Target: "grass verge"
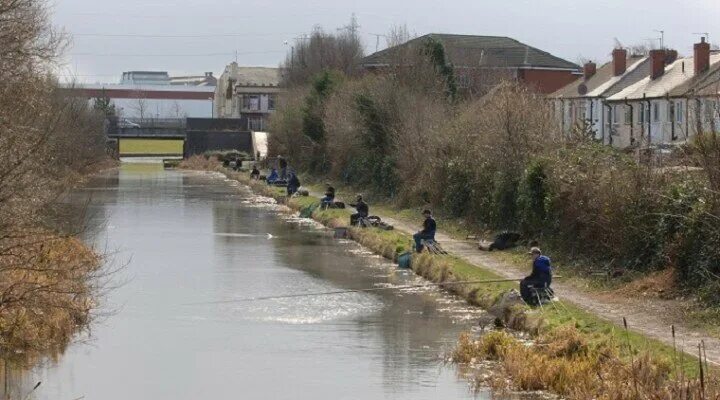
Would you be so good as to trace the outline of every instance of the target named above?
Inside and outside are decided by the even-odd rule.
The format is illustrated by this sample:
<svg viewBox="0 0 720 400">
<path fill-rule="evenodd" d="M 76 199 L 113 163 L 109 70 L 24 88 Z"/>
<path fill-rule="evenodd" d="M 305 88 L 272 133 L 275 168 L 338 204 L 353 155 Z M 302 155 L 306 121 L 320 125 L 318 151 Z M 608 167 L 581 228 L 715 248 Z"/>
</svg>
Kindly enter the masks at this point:
<svg viewBox="0 0 720 400">
<path fill-rule="evenodd" d="M 497 332 L 475 339 L 468 334 L 462 336 L 453 359 L 459 363 L 468 363 L 472 360 L 493 359 L 500 361 L 512 387 L 525 390 L 547 390 L 572 398 L 681 398 L 693 399 L 697 397 L 673 397 L 683 390 L 700 390 L 700 377 L 705 390 L 712 390 L 717 380 L 707 379 L 707 367 L 694 358 L 658 341 L 616 326 L 608 321 L 584 311 L 570 303 L 560 301 L 539 310 L 517 305 L 502 309 L 498 318 L 508 327 L 530 333 L 536 340 L 535 345 L 529 346 L 507 332 Z M 434 282 L 489 280 L 502 278 L 495 273 L 451 255 L 432 255 L 424 253 L 413 256 L 412 267 L 416 273 Z M 360 229 L 349 227 L 348 231 L 352 239 L 387 258 L 394 259 L 399 253 L 410 249 L 412 241 L 410 235 L 396 231 L 385 231 L 373 228 Z M 516 283 L 449 285 L 445 288 L 464 298 L 471 304 L 491 310 Z M 262 182 L 250 180 L 249 175 L 213 167 L 228 176 L 248 185 L 255 193 L 274 198 L 297 211 L 317 206 L 320 200 L 310 197 L 286 198 L 284 189 L 271 187 Z M 313 218 L 329 227 L 346 227 L 351 211 L 338 209 L 322 210 L 316 208 L 312 214 Z M 633 377 L 631 388 L 627 387 L 627 377 Z M 572 345 L 578 348 L 572 351 L 561 350 Z M 546 348 L 559 348 L 549 353 Z M 499 340 L 490 346 L 490 340 Z M 616 377 L 612 371 L 620 371 Z"/>
</svg>

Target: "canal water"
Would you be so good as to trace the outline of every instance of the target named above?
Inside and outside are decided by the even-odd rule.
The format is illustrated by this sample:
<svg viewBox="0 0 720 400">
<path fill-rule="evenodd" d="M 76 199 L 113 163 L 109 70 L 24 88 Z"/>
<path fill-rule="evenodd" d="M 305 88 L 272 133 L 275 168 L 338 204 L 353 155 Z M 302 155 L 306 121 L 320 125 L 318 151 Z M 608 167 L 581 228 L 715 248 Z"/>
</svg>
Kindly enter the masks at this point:
<svg viewBox="0 0 720 400">
<path fill-rule="evenodd" d="M 443 365 L 443 354 L 450 350 L 461 331 L 470 329 L 479 311 L 467 308 L 463 302 L 432 288 L 241 302 L 232 302 L 243 298 L 422 283 L 413 273 L 402 271 L 354 243 L 334 240 L 331 233 L 310 221 L 295 218 L 218 174 L 164 170 L 153 165 L 127 165 L 96 177 L 70 195 L 68 202 L 86 206 L 90 223 L 85 238 L 107 254 L 113 267 L 123 267 L 112 278 L 117 286 L 103 300 L 104 317 L 92 327 L 91 334 L 71 346 L 58 360 L 45 363 L 24 377 L 25 390 L 29 391 L 36 382 L 43 382 L 28 398 L 54 400 L 99 399 L 103 400 L 182 399 L 442 399 L 488 398 L 487 393 L 473 394 L 465 380 L 459 377 L 453 367 Z"/>
</svg>

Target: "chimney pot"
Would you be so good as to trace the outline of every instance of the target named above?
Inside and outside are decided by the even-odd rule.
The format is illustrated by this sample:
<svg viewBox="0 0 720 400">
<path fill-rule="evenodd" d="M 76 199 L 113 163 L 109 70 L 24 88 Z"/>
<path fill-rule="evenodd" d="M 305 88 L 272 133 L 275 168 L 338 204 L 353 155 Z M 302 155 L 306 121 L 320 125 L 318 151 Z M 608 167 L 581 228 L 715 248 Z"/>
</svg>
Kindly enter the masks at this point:
<svg viewBox="0 0 720 400">
<path fill-rule="evenodd" d="M 706 71 L 710 65 L 710 47 L 709 43 L 705 42 L 705 38 L 703 36 L 700 43 L 694 44 L 694 72 L 696 75 Z"/>
<path fill-rule="evenodd" d="M 584 74 L 584 79 L 587 80 L 591 78 L 596 72 L 596 64 L 593 62 L 587 62 L 584 66 L 583 70 Z"/>
<path fill-rule="evenodd" d="M 617 48 L 612 51 L 613 65 L 614 75 L 619 76 L 625 73 L 627 66 L 627 50 L 622 48 Z"/>
<path fill-rule="evenodd" d="M 664 70 L 666 58 L 665 50 L 660 49 L 650 51 L 649 55 L 651 63 L 651 79 L 656 79 L 660 77 L 664 74 Z"/>
</svg>

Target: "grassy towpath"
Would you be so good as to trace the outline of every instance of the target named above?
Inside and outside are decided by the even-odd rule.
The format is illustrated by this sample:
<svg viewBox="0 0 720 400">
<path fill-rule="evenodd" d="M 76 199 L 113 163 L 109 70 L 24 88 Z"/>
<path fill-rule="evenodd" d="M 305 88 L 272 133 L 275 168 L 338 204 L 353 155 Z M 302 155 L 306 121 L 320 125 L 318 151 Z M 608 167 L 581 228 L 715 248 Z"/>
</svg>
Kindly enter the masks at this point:
<svg viewBox="0 0 720 400">
<path fill-rule="evenodd" d="M 558 315 L 548 316 L 551 324 L 559 324 L 574 318 L 580 321 L 580 325 L 587 324 L 588 331 L 596 330 L 607 332 L 623 330 L 623 317 L 627 320 L 629 329 L 637 334 L 633 341 L 640 347 L 657 348 L 658 352 L 669 356 L 674 343 L 690 355 L 697 355 L 698 345 L 704 342 L 709 363 L 720 367 L 720 339 L 698 328 L 692 327 L 685 323 L 678 314 L 669 310 L 678 308 L 677 301 L 651 298 L 630 298 L 619 296 L 609 296 L 581 288 L 573 281 L 556 280 L 553 284 L 556 293 L 566 307 L 550 311 Z M 481 279 L 488 278 L 488 271 L 494 276 L 505 278 L 520 278 L 529 274 L 530 263 L 523 267 L 495 254 L 478 250 L 476 241 L 461 239 L 456 231 L 453 235 L 441 227 L 443 222 L 439 221 L 439 228 L 436 238 L 451 255 L 464 262 L 464 267 L 471 266 L 484 272 Z M 420 229 L 421 219 L 419 212 L 413 220 L 413 213 L 397 210 L 385 205 L 371 208 L 371 214 L 380 216 L 386 222 L 394 226 L 397 231 L 409 236 Z M 310 191 L 311 197 L 320 197 L 322 188 L 311 184 Z M 469 273 L 470 279 L 476 279 L 476 275 Z M 675 340 L 671 331 L 675 325 Z"/>
</svg>

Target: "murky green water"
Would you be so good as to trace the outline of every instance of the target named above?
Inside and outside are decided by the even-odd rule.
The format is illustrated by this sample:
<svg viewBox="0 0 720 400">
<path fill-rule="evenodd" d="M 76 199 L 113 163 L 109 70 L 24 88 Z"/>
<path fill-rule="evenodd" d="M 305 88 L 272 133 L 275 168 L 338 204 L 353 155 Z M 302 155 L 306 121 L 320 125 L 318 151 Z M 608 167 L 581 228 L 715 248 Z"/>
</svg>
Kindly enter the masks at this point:
<svg viewBox="0 0 720 400">
<path fill-rule="evenodd" d="M 431 289 L 349 294 L 237 303 L 190 305 L 253 297 L 423 282 L 410 273 L 401 271 L 353 243 L 333 240 L 330 233 L 309 222 L 288 217 L 275 207 L 259 202 L 247 191 L 215 175 L 166 170 L 153 166 L 125 165 L 118 171 L 107 172 L 73 193 L 70 201 L 79 205 L 91 200 L 88 213 L 93 221 L 87 239 L 114 253 L 114 265 L 127 264 L 113 279 L 124 284 L 110 293 L 103 308 L 115 312 L 94 326 L 89 341 L 75 344 L 57 361 L 37 369 L 24 380 L 27 389 L 40 380 L 42 384 L 29 398 L 55 400 L 94 399 L 110 400 L 175 399 L 450 399 L 473 397 L 465 381 L 457 377 L 453 368 L 442 366 L 441 354 L 450 349 L 459 332 L 469 328 L 478 311 L 468 310 L 464 303 Z"/>
</svg>

